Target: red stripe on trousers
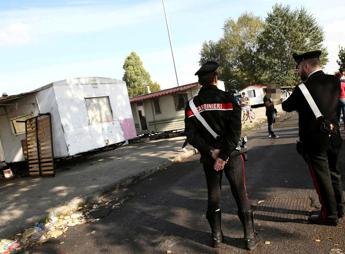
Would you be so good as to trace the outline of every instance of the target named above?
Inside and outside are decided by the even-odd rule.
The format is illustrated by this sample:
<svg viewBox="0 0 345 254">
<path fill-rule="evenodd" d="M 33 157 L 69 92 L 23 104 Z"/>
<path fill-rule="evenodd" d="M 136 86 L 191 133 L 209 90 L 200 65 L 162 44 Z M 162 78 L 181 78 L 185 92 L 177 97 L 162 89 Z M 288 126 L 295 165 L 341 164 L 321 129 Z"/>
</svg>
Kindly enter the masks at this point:
<svg viewBox="0 0 345 254">
<path fill-rule="evenodd" d="M 245 163 L 242 153 L 240 156 L 242 163 L 242 168 L 243 186 L 245 193 L 246 198 L 248 201 L 248 197 L 246 185 L 246 176 L 245 167 Z"/>
</svg>

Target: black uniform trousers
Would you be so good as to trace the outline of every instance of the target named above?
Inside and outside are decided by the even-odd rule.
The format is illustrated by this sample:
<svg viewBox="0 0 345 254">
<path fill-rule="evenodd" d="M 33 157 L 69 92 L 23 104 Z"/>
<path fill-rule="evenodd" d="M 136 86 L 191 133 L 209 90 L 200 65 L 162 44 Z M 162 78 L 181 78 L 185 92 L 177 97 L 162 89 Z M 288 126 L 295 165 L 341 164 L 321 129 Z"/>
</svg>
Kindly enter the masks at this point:
<svg viewBox="0 0 345 254">
<path fill-rule="evenodd" d="M 273 123 L 275 123 L 275 116 L 276 114 L 274 110 L 270 110 L 266 112 L 267 121 L 268 125 L 268 131 L 269 135 L 270 135 L 274 136 L 275 134 L 273 130 Z"/>
<path fill-rule="evenodd" d="M 208 211 L 215 211 L 219 209 L 220 200 L 221 196 L 221 185 L 223 170 L 229 182 L 233 196 L 235 199 L 239 212 L 246 212 L 250 210 L 250 203 L 247 195 L 245 177 L 245 163 L 242 155 L 237 155 L 230 158 L 228 163 L 227 163 L 222 171 L 215 171 L 213 167 L 215 161 L 210 159 L 202 161 L 207 183 L 208 193 Z"/>
<path fill-rule="evenodd" d="M 342 180 L 341 173 L 339 167 L 337 167 L 337 162 L 339 150 L 330 148 L 332 149 L 317 151 L 306 151 L 306 161 L 308 164 L 311 176 L 313 180 L 314 186 L 318 194 L 321 205 L 321 217 L 325 219 L 326 218 L 337 218 L 338 214 L 344 211 L 345 207 L 345 201 L 343 193 Z"/>
</svg>

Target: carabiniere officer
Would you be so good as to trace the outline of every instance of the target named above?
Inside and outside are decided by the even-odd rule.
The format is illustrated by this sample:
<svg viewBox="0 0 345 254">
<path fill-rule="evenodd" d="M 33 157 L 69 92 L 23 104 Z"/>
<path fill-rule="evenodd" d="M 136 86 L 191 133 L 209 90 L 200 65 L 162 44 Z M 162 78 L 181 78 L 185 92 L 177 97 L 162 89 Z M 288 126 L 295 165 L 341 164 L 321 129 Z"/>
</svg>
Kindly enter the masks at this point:
<svg viewBox="0 0 345 254">
<path fill-rule="evenodd" d="M 200 153 L 207 184 L 208 194 L 208 203 L 206 217 L 210 225 L 212 233 L 212 243 L 213 247 L 218 247 L 223 240 L 223 234 L 221 228 L 221 211 L 220 207 L 221 187 L 221 181 L 223 172 L 224 172 L 231 186 L 232 193 L 236 201 L 238 209 L 238 215 L 242 223 L 244 231 L 245 244 L 247 249 L 251 250 L 255 248 L 258 242 L 254 230 L 253 214 L 251 210 L 250 203 L 247 195 L 245 181 L 245 164 L 243 156 L 236 149 L 240 139 L 241 129 L 241 111 L 240 107 L 232 95 L 217 88 L 218 75 L 217 73 L 218 63 L 211 61 L 206 63 L 195 73 L 198 77 L 201 88 L 198 94 L 194 99 L 194 103 L 198 111 L 208 124 L 220 137 L 215 139 L 193 113 L 188 104 L 185 110 L 185 132 L 188 142 L 196 148 Z"/>
<path fill-rule="evenodd" d="M 303 156 L 309 167 L 310 173 L 321 204 L 321 211 L 317 214 L 312 214 L 309 218 L 309 222 L 316 224 L 337 225 L 338 219 L 344 216 L 345 204 L 340 170 L 337 165 L 338 156 L 342 140 L 340 135 L 337 117 L 337 106 L 340 90 L 340 81 L 333 75 L 327 75 L 321 70 L 319 58 L 321 54 L 321 50 L 317 50 L 298 54 L 293 54 L 293 57 L 296 62 L 296 69 L 302 81 L 305 85 L 323 116 L 317 119 L 314 114 L 299 87 L 296 87 L 290 97 L 282 103 L 282 109 L 288 112 L 297 111 L 299 116 L 299 135 L 301 143 L 300 152 Z"/>
</svg>

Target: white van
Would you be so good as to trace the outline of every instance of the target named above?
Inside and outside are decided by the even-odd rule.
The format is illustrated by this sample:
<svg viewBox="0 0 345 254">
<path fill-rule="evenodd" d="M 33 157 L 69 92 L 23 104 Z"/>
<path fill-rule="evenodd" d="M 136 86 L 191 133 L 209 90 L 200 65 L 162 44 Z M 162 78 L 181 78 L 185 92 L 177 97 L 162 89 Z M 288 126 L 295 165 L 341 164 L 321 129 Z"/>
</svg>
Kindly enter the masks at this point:
<svg viewBox="0 0 345 254">
<path fill-rule="evenodd" d="M 244 92 L 247 97 L 249 98 L 251 107 L 252 106 L 261 105 L 263 104 L 263 99 L 265 95 L 264 90 L 266 87 L 267 86 L 259 85 L 251 85 L 239 91 L 240 96 L 243 92 Z"/>
</svg>

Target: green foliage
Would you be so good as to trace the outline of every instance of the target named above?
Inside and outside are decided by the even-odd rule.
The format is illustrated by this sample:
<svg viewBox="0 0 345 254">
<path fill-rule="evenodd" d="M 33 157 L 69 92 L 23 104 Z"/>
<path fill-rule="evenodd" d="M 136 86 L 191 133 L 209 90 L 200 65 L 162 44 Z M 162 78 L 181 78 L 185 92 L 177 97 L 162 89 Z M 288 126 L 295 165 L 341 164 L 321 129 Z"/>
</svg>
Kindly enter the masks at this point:
<svg viewBox="0 0 345 254">
<path fill-rule="evenodd" d="M 129 97 L 135 97 L 133 96 L 143 95 L 148 93 L 148 89 L 146 86 L 150 87 L 151 92 L 158 91 L 160 90 L 160 85 L 157 83 L 153 83 L 148 72 L 146 71 L 140 58 L 135 52 L 131 52 L 131 53 L 125 60 L 123 67 L 125 71 L 123 79 L 126 83 L 128 90 Z"/>
<path fill-rule="evenodd" d="M 345 48 L 341 47 L 340 47 L 338 55 L 339 59 L 338 61 L 337 59 L 337 63 L 339 64 L 339 67 L 345 69 Z"/>
<path fill-rule="evenodd" d="M 292 86 L 298 83 L 299 79 L 295 72 L 295 63 L 292 57 L 292 52 L 303 52 L 318 49 L 322 50 L 321 65 L 324 65 L 327 61 L 327 51 L 322 45 L 324 38 L 323 32 L 313 16 L 304 9 L 291 10 L 289 6 L 275 5 L 268 14 L 264 22 L 251 14 L 246 13 L 240 16 L 237 21 L 230 19 L 225 22 L 223 38 L 216 42 L 210 41 L 204 42 L 201 52 L 200 65 L 209 60 L 214 60 L 220 63 L 219 71 L 220 79 L 224 81 L 228 88 L 242 88 L 251 84 L 265 84 L 273 87 L 286 86 Z"/>
<path fill-rule="evenodd" d="M 258 52 L 260 59 L 260 66 L 262 75 L 266 84 L 273 86 L 292 86 L 298 83 L 299 79 L 295 72 L 295 68 L 296 64 L 292 57 L 293 51 L 298 53 L 318 49 L 322 50 L 321 63 L 323 66 L 327 61 L 327 50 L 322 46 L 323 38 L 323 32 L 312 15 L 308 14 L 306 10 L 302 8 L 298 10 L 290 10 L 289 6 L 275 5 L 266 18 L 264 30 L 258 38 L 259 49 Z"/>
<path fill-rule="evenodd" d="M 220 63 L 219 73 L 220 75 L 220 79 L 224 81 L 228 88 L 240 88 L 246 85 L 256 83 L 260 78 L 259 74 L 256 70 L 257 66 L 257 61 L 256 52 L 258 47 L 256 38 L 262 32 L 263 23 L 259 18 L 247 13 L 245 13 L 239 17 L 237 21 L 229 19 L 225 22 L 223 38 L 216 42 L 210 41 L 204 43 L 201 52 L 200 64 L 202 64 L 209 60 L 214 60 Z"/>
<path fill-rule="evenodd" d="M 150 89 L 151 92 L 155 92 L 160 91 L 160 86 L 157 82 L 153 82 L 152 84 L 152 81 L 149 85 Z"/>
</svg>

